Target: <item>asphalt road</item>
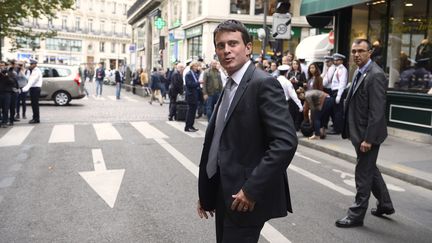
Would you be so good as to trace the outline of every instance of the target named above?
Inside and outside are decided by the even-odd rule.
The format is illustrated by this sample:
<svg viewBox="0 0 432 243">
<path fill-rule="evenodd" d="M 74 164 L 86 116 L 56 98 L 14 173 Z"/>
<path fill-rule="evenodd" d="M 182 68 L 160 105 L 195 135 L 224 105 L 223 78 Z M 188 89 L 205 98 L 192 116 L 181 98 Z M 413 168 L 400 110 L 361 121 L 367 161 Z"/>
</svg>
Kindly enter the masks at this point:
<svg viewBox="0 0 432 243">
<path fill-rule="evenodd" d="M 168 106 L 150 105 L 147 98 L 136 97 L 124 92 L 121 101 L 112 100 L 114 93 L 113 87 L 105 87 L 103 99 L 90 98 L 73 101 L 69 107 L 57 107 L 45 101 L 41 108 L 41 124 L 34 126 L 19 121 L 14 128 L 0 129 L 0 242 L 215 242 L 214 220 L 200 220 L 196 214 L 197 186 L 196 176 L 206 123 L 202 118 L 196 123 L 201 132 L 191 134 L 182 132 L 184 123 L 166 122 Z M 334 226 L 335 220 L 343 216 L 353 200 L 355 191 L 353 180 L 354 165 L 318 151 L 299 146 L 297 153 L 288 171 L 294 213 L 284 218 L 271 220 L 260 238 L 260 242 L 430 242 L 432 237 L 432 192 L 385 175 L 397 213 L 387 218 L 378 218 L 368 214 L 365 219 L 365 226 L 352 229 L 340 229 Z M 370 206 L 374 205 L 375 201 L 372 196 Z"/>
</svg>

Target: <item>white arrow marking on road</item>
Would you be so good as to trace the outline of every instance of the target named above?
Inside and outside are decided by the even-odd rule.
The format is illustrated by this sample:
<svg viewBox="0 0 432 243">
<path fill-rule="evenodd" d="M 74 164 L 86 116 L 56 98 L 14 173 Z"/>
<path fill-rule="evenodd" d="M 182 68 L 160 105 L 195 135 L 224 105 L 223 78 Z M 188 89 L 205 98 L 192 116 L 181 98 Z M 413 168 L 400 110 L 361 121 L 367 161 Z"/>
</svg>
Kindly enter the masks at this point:
<svg viewBox="0 0 432 243">
<path fill-rule="evenodd" d="M 92 152 L 93 160 L 95 171 L 79 172 L 79 173 L 83 178 L 98 195 L 112 208 L 113 208 L 117 197 L 124 174 L 125 170 L 124 169 L 114 170 L 107 170 L 103 157 L 101 149 L 93 149 Z"/>
<path fill-rule="evenodd" d="M 339 173 L 341 174 L 341 178 L 346 180 L 343 180 L 344 183 L 350 186 L 355 187 L 355 177 L 353 174 L 347 173 L 344 172 L 336 169 L 333 169 L 334 172 Z M 396 191 L 400 192 L 404 192 L 406 190 L 402 188 L 392 184 L 388 184 L 388 182 L 386 185 L 388 190 Z M 351 179 L 344 179 L 347 177 L 351 177 Z"/>
</svg>

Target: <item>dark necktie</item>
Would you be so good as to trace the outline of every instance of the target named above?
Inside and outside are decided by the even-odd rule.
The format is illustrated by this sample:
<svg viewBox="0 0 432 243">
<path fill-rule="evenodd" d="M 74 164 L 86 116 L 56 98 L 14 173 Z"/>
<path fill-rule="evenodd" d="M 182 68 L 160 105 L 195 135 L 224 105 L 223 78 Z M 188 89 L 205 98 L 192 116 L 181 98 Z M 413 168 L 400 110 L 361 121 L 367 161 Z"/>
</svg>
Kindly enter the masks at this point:
<svg viewBox="0 0 432 243">
<path fill-rule="evenodd" d="M 217 171 L 218 157 L 218 153 L 221 135 L 224 127 L 225 119 L 230 103 L 231 90 L 233 86 L 233 80 L 229 78 L 225 86 L 224 91 L 220 105 L 216 115 L 215 128 L 213 135 L 212 142 L 210 148 L 206 169 L 208 177 L 209 178 L 213 177 Z"/>
<path fill-rule="evenodd" d="M 353 94 L 356 87 L 357 83 L 361 76 L 361 72 L 359 71 L 357 71 L 357 73 L 354 79 L 353 78 L 352 86 L 350 90 L 350 91 L 349 97 L 350 99 Z"/>
</svg>

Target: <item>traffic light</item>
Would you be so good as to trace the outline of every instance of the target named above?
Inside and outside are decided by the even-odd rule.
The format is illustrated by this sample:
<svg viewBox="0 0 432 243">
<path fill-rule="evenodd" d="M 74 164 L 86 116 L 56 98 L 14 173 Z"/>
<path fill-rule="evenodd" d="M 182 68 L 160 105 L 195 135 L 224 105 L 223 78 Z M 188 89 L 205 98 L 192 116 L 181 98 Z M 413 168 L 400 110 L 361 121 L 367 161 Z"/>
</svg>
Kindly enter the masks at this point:
<svg viewBox="0 0 432 243">
<path fill-rule="evenodd" d="M 275 13 L 284 14 L 289 12 L 291 4 L 290 5 L 290 0 L 278 0 L 277 3 L 276 9 Z"/>
</svg>

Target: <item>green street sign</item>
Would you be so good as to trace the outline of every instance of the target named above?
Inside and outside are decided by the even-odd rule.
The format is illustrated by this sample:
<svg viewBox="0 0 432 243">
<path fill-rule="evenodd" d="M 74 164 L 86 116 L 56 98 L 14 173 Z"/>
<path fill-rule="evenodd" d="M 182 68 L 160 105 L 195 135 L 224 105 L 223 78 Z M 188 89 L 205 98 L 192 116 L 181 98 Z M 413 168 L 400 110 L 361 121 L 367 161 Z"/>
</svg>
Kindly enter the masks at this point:
<svg viewBox="0 0 432 243">
<path fill-rule="evenodd" d="M 155 25 L 158 30 L 161 30 L 165 25 L 166 27 L 166 20 L 165 22 L 162 18 L 158 17 L 155 21 Z"/>
</svg>

